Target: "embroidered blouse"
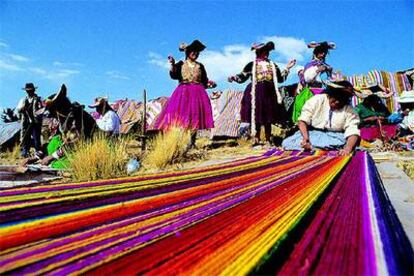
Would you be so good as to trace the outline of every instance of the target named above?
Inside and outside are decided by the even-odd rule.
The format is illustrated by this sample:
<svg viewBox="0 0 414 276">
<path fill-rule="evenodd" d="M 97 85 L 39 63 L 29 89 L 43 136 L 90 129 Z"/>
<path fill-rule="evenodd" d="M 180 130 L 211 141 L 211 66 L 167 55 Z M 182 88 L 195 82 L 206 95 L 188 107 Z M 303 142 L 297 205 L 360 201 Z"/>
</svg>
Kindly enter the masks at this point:
<svg viewBox="0 0 414 276">
<path fill-rule="evenodd" d="M 273 76 L 272 65 L 271 61 L 267 60 L 257 60 L 256 71 L 256 78 L 257 82 L 267 81 L 269 82 L 273 82 Z M 246 65 L 241 73 L 235 76 L 235 81 L 239 83 L 243 83 L 247 80 L 252 77 L 253 67 L 253 62 L 251 62 Z M 289 70 L 285 69 L 282 72 L 279 68 L 275 63 L 274 65 L 276 69 L 277 82 L 280 83 L 284 82 L 289 74 Z"/>
<path fill-rule="evenodd" d="M 203 84 L 207 88 L 208 79 L 206 71 L 202 63 L 197 62 L 191 63 L 188 61 L 180 61 L 173 65 L 172 70 L 170 70 L 170 77 L 177 80 L 181 83 L 196 83 Z"/>
<path fill-rule="evenodd" d="M 315 59 L 310 62 L 306 64 L 303 72 L 301 76 L 299 76 L 302 85 L 306 85 L 306 84 L 311 87 L 322 87 L 322 85 L 321 74 L 325 72 L 328 76 L 329 77 L 331 76 L 332 68 L 327 64 L 320 60 L 316 59 Z M 318 72 L 318 67 L 323 65 L 327 67 L 327 69 L 323 72 Z"/>
<path fill-rule="evenodd" d="M 310 126 L 316 129 L 331 131 L 344 132 L 346 138 L 350 136 L 355 135 L 360 136 L 360 132 L 358 128 L 359 120 L 358 116 L 353 110 L 351 106 L 347 105 L 339 110 L 331 110 L 327 94 L 320 94 L 314 96 L 307 101 L 303 107 L 299 120 L 304 122 Z"/>
<path fill-rule="evenodd" d="M 113 110 L 108 110 L 103 116 L 96 120 L 96 122 L 99 128 L 105 132 L 108 132 L 112 134 L 119 134 L 120 126 L 121 122 L 118 116 Z"/>
</svg>

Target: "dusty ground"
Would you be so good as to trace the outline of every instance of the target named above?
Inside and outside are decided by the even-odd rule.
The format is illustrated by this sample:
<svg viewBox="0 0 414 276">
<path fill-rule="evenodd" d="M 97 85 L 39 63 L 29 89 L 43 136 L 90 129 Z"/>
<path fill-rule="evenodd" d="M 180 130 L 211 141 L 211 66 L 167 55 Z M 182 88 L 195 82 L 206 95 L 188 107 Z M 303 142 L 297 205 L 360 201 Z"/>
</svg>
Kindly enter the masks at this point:
<svg viewBox="0 0 414 276">
<path fill-rule="evenodd" d="M 414 181 L 407 176 L 397 164 L 402 160 L 406 160 L 410 162 L 414 162 L 414 153 L 399 154 L 391 152 L 387 152 L 383 153 L 378 153 L 372 154 L 375 161 L 382 180 L 388 195 L 407 234 L 411 242 L 412 247 L 414 244 Z"/>
</svg>

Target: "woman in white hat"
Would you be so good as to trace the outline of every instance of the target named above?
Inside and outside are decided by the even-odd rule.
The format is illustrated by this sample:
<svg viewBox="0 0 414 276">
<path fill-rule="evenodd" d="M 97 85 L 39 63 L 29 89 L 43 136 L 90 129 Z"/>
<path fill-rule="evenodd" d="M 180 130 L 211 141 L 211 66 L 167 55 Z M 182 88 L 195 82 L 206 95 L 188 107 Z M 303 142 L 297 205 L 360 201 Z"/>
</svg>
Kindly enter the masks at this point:
<svg viewBox="0 0 414 276">
<path fill-rule="evenodd" d="M 397 101 L 400 105 L 402 110 L 404 111 L 408 109 L 408 115 L 404 117 L 401 123 L 400 124 L 400 136 L 404 136 L 406 135 L 413 134 L 414 132 L 414 90 L 409 90 L 411 91 L 403 91 L 399 97 L 398 96 Z"/>
<path fill-rule="evenodd" d="M 96 120 L 98 128 L 109 135 L 117 135 L 119 134 L 121 122 L 119 117 L 109 104 L 106 97 L 100 97 L 96 98 L 94 104 L 88 106 L 91 108 L 96 108 L 97 113 L 101 116 Z"/>
</svg>

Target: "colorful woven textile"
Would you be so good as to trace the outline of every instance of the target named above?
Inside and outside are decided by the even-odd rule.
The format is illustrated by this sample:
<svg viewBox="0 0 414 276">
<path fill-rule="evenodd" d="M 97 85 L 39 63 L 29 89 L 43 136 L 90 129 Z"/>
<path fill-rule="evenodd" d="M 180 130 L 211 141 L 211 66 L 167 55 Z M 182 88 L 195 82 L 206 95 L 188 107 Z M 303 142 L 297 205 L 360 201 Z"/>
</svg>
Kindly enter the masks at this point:
<svg viewBox="0 0 414 276">
<path fill-rule="evenodd" d="M 143 119 L 142 118 L 142 110 L 140 114 L 139 110 L 142 106 L 142 103 L 134 100 L 119 100 L 112 104 L 113 108 L 116 112 L 121 120 L 120 133 L 124 134 L 129 132 L 132 127 L 138 122 Z"/>
<path fill-rule="evenodd" d="M 142 121 L 143 108 L 144 108 L 142 103 L 134 100 L 119 100 L 110 105 L 115 110 L 120 118 L 121 122 L 120 133 L 128 133 L 135 124 Z M 156 117 L 157 117 L 165 105 L 168 99 L 167 97 L 161 97 L 156 99 L 150 100 L 147 103 L 147 110 L 146 114 L 147 120 L 147 129 L 151 129 Z"/>
<path fill-rule="evenodd" d="M 372 70 L 365 75 L 356 75 L 348 77 L 347 78 L 353 85 L 358 87 L 369 86 L 380 84 L 384 86 L 389 89 L 393 94 L 393 96 L 384 100 L 385 103 L 390 112 L 394 112 L 398 110 L 398 105 L 396 99 L 404 90 L 408 91 L 412 89 L 408 79 L 406 75 L 402 73 L 394 73 L 376 70 Z M 354 106 L 361 102 L 361 99 L 354 97 L 352 101 Z"/>
<path fill-rule="evenodd" d="M 225 94 L 222 94 L 220 98 L 221 102 L 222 110 L 214 121 L 215 127 L 212 131 L 212 136 L 216 136 L 237 137 L 239 136 L 240 116 L 241 100 L 243 96 L 243 91 L 228 90 Z"/>
<path fill-rule="evenodd" d="M 20 131 L 21 127 L 20 123 L 18 122 L 12 122 L 10 123 L 0 123 L 0 146 L 4 144 L 4 143 L 8 141 L 12 138 Z"/>
<path fill-rule="evenodd" d="M 353 157 L 338 157 L 331 154 L 313 155 L 272 150 L 264 155 L 213 166 L 183 171 L 91 182 L 8 189 L 0 191 L 1 237 L 0 272 L 12 274 L 97 274 L 121 275 L 130 274 L 171 275 L 175 274 L 204 275 L 260 273 L 340 275 L 412 274 L 413 252 L 408 240 L 385 193 L 373 162 L 366 153 L 359 152 Z"/>
<path fill-rule="evenodd" d="M 157 117 L 165 106 L 168 100 L 168 97 L 162 97 L 152 100 L 150 100 L 147 104 L 147 110 L 146 114 L 147 126 L 148 129 L 153 129 L 153 127 Z"/>
</svg>

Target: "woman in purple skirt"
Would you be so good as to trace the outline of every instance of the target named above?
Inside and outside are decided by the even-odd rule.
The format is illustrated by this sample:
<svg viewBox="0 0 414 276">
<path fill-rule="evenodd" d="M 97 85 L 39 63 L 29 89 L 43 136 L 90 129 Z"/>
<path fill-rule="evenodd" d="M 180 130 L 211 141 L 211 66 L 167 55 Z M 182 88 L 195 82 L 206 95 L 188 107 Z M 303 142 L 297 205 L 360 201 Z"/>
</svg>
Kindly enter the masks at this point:
<svg viewBox="0 0 414 276">
<path fill-rule="evenodd" d="M 278 89 L 278 83 L 284 82 L 289 74 L 289 70 L 296 64 L 296 60 L 291 60 L 282 72 L 277 65 L 269 59 L 269 52 L 275 48 L 273 41 L 268 43 L 254 44 L 251 49 L 256 51 L 256 59 L 246 65 L 241 73 L 228 78 L 228 82 L 234 82 L 242 83 L 251 78 L 252 82 L 246 87 L 241 104 L 241 122 L 251 123 L 251 134 L 254 138 L 253 144 L 257 144 L 260 140 L 260 132 L 261 126 L 264 126 L 266 143 L 270 145 L 271 125 L 276 123 L 284 125 L 287 120 L 286 110 L 282 102 L 282 96 Z"/>
<path fill-rule="evenodd" d="M 190 45 L 181 44 L 179 50 L 185 52 L 185 60 L 176 63 L 173 57 L 169 56 L 168 58 L 171 65 L 170 72 L 170 77 L 179 81 L 179 85 L 175 90 L 155 123 L 155 129 L 166 130 L 173 126 L 177 126 L 194 131 L 193 138 L 193 143 L 195 136 L 196 130 L 209 129 L 214 127 L 211 103 L 205 88 L 213 88 L 217 85 L 213 81 L 209 81 L 203 64 L 196 61 L 200 52 L 207 48 L 198 40 L 194 40 Z"/>
</svg>

